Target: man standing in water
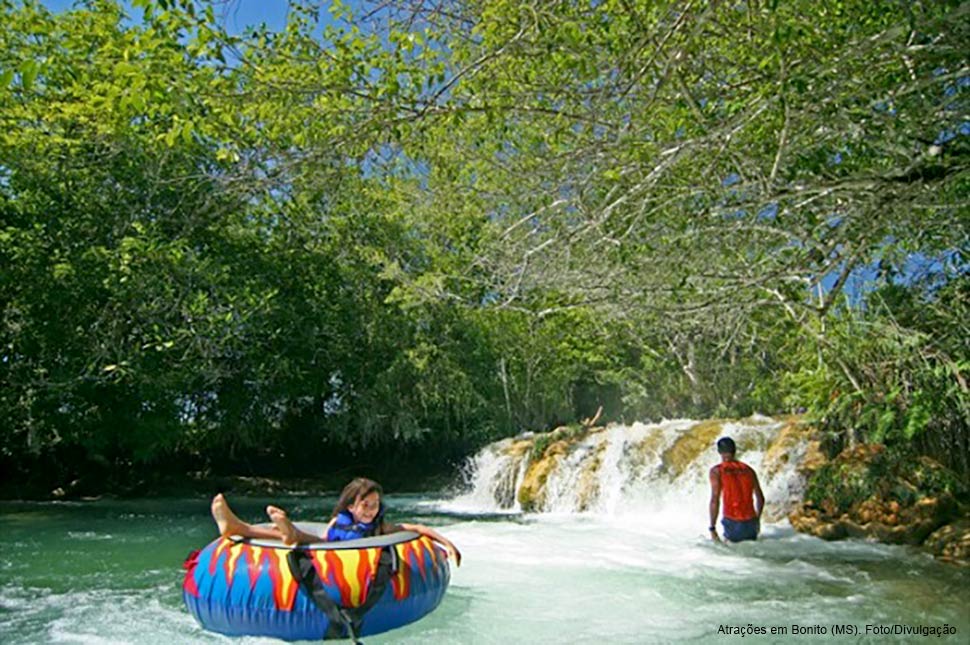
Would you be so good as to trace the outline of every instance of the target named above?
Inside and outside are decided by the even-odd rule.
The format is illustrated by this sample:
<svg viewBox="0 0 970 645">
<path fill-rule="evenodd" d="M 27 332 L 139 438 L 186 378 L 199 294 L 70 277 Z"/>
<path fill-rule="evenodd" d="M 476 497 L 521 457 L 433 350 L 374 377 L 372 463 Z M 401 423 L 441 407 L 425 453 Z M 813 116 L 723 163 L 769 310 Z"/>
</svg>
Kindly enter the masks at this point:
<svg viewBox="0 0 970 645">
<path fill-rule="evenodd" d="M 722 495 L 724 503 L 724 512 L 722 521 L 725 539 L 731 542 L 757 539 L 760 528 L 760 519 L 764 504 L 764 497 L 756 473 L 751 467 L 735 458 L 736 449 L 735 442 L 729 437 L 723 437 L 717 441 L 717 448 L 722 461 L 710 469 L 711 496 L 709 505 L 710 521 L 709 530 L 713 541 L 720 541 L 715 525 L 719 512 Z"/>
</svg>

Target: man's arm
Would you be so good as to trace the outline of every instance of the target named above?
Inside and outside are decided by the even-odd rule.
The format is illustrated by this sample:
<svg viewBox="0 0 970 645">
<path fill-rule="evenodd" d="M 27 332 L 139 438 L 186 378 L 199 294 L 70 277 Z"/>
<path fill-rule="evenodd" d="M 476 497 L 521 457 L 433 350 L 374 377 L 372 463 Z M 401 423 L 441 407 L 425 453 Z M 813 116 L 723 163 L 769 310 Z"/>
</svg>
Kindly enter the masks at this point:
<svg viewBox="0 0 970 645">
<path fill-rule="evenodd" d="M 716 523 L 719 512 L 721 489 L 720 470 L 715 466 L 710 470 L 709 477 L 711 489 L 711 494 L 709 506 L 709 518 L 710 520 L 709 527 L 712 540 L 716 541 L 720 541 L 716 530 Z"/>
<path fill-rule="evenodd" d="M 764 506 L 765 500 L 758 478 L 753 469 L 752 468 L 753 486 L 753 490 L 755 497 L 755 508 L 758 519 L 760 520 Z"/>
</svg>

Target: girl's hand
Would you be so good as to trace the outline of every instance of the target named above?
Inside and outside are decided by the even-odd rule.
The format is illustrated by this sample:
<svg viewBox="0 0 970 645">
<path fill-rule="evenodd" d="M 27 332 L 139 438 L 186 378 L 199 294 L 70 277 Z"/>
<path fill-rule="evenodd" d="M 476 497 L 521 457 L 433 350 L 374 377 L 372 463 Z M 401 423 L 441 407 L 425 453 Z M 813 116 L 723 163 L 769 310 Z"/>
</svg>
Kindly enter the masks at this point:
<svg viewBox="0 0 970 645">
<path fill-rule="evenodd" d="M 449 555 L 455 559 L 456 566 L 460 567 L 461 563 L 461 553 L 454 544 L 449 541 L 444 544 Z"/>
</svg>

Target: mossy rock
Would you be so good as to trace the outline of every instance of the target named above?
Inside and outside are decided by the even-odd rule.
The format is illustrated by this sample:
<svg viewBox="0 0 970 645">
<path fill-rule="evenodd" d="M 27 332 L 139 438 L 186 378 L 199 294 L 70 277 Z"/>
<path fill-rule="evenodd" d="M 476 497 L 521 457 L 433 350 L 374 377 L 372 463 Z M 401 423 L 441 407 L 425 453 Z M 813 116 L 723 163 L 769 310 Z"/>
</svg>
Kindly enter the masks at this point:
<svg viewBox="0 0 970 645">
<path fill-rule="evenodd" d="M 548 445 L 540 458 L 530 463 L 517 494 L 517 498 L 521 507 L 525 511 L 534 511 L 541 510 L 545 502 L 545 485 L 549 476 L 556 468 L 560 459 L 569 452 L 570 443 L 565 440 L 558 440 Z"/>
<path fill-rule="evenodd" d="M 663 432 L 659 429 L 654 429 L 654 431 L 649 433 L 643 440 L 632 447 L 627 458 L 632 469 L 639 469 L 646 465 L 648 457 L 656 455 L 661 449 L 666 438 Z"/>
<path fill-rule="evenodd" d="M 801 507 L 792 512 L 789 516 L 789 520 L 792 526 L 796 531 L 814 536 L 826 540 L 837 540 L 847 538 L 847 532 L 845 526 L 839 522 L 832 521 L 824 516 L 819 510 L 809 507 Z"/>
<path fill-rule="evenodd" d="M 959 498 L 965 496 L 965 489 L 958 476 L 928 457 L 916 457 L 887 450 L 885 446 L 878 444 L 864 444 L 844 451 L 830 462 L 817 469 L 810 479 L 805 499 L 831 515 L 839 515 L 872 498 L 911 506 L 923 498 L 944 496 Z"/>
<path fill-rule="evenodd" d="M 803 423 L 796 418 L 788 419 L 766 452 L 763 462 L 763 468 L 766 480 L 769 480 L 780 472 L 783 467 L 788 464 L 794 454 L 798 452 L 799 447 L 804 447 L 804 452 L 796 466 L 798 472 L 805 476 L 809 476 L 824 465 L 828 461 L 822 449 L 818 431 L 813 427 Z"/>
<path fill-rule="evenodd" d="M 593 503 L 600 496 L 599 481 L 597 476 L 602 463 L 602 456 L 606 446 L 606 442 L 601 442 L 596 448 L 595 452 L 588 466 L 584 467 L 580 475 L 579 483 L 578 506 L 577 511 L 584 512 L 589 510 Z"/>
<path fill-rule="evenodd" d="M 723 428 L 723 422 L 719 420 L 708 420 L 693 426 L 677 438 L 671 446 L 663 454 L 661 459 L 672 480 L 678 476 L 705 451 L 711 451 Z"/>
<path fill-rule="evenodd" d="M 546 453 L 548 448 L 553 444 L 557 442 L 564 441 L 571 445 L 576 443 L 590 435 L 604 431 L 607 428 L 600 426 L 588 427 L 577 424 L 560 426 L 549 432 L 536 435 L 532 441 L 532 459 L 539 459 Z"/>
<path fill-rule="evenodd" d="M 605 431 L 607 428 L 603 426 L 588 427 L 577 424 L 558 427 L 550 432 L 538 434 L 531 439 L 518 441 L 510 447 L 509 454 L 515 456 L 529 453 L 530 463 L 517 493 L 517 498 L 522 509 L 526 511 L 537 511 L 542 509 L 545 503 L 545 484 L 549 475 L 555 468 L 561 458 L 570 452 L 573 446 L 589 436 Z"/>
<path fill-rule="evenodd" d="M 534 445 L 534 440 L 526 439 L 513 440 L 513 441 L 505 451 L 505 454 L 513 458 L 519 458 L 523 457 L 533 449 Z"/>
<path fill-rule="evenodd" d="M 864 444 L 844 451 L 834 459 L 817 469 L 809 481 L 805 504 L 790 514 L 789 519 L 796 530 L 827 539 L 850 537 L 872 539 L 887 543 L 917 545 L 922 543 L 935 531 L 960 516 L 959 500 L 965 493 L 962 483 L 956 475 L 938 463 L 924 456 L 917 457 L 892 451 L 879 444 Z"/>
<path fill-rule="evenodd" d="M 924 543 L 924 548 L 934 555 L 944 560 L 965 566 L 970 566 L 970 517 L 964 515 L 962 519 L 939 528 L 928 537 Z"/>
</svg>

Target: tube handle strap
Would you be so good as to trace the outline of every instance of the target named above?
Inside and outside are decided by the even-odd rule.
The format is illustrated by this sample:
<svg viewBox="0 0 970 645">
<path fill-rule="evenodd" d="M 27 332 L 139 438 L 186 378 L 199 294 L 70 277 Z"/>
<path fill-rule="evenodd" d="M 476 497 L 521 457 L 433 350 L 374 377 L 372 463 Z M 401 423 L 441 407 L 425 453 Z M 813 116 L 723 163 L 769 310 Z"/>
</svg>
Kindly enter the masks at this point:
<svg viewBox="0 0 970 645">
<path fill-rule="evenodd" d="M 286 558 L 292 575 L 317 608 L 321 610 L 328 618 L 328 627 L 322 639 L 350 638 L 355 645 L 362 645 L 358 635 L 365 615 L 382 597 L 393 574 L 397 572 L 398 562 L 396 551 L 393 546 L 382 547 L 377 570 L 369 586 L 367 597 L 363 603 L 357 607 L 347 608 L 340 605 L 328 594 L 313 564 L 312 557 L 305 549 L 292 549 Z"/>
</svg>

